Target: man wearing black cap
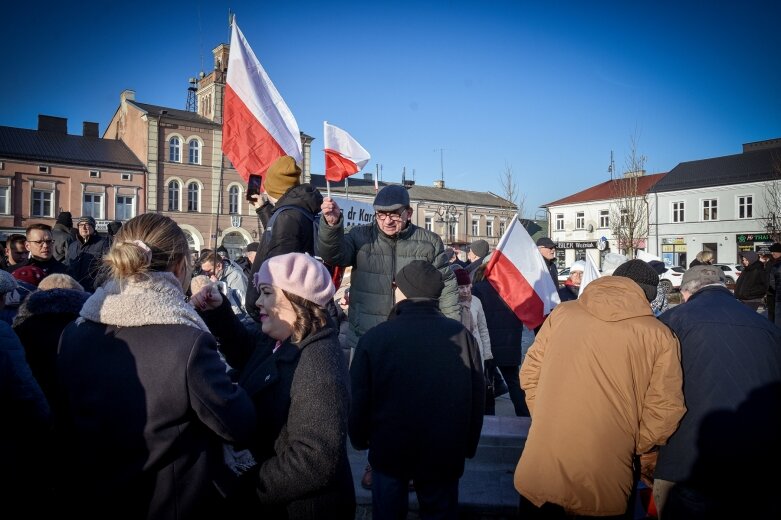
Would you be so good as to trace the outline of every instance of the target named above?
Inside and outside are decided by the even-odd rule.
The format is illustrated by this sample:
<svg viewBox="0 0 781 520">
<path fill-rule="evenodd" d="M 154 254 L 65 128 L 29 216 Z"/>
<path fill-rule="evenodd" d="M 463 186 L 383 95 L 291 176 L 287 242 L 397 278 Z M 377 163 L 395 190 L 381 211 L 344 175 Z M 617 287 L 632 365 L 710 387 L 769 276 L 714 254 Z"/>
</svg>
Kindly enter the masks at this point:
<svg viewBox="0 0 781 520">
<path fill-rule="evenodd" d="M 480 239 L 471 243 L 467 255 L 467 259 L 469 260 L 469 264 L 465 268 L 469 274 L 472 280 L 474 277 L 474 273 L 481 264 L 482 266 L 483 259 L 489 254 L 489 245 L 487 241 Z"/>
<path fill-rule="evenodd" d="M 432 264 L 442 273 L 445 287 L 439 299 L 440 310 L 447 316 L 457 319 L 459 315 L 457 284 L 451 269 L 440 236 L 412 223 L 412 210 L 407 189 L 400 185 L 387 185 L 380 190 L 374 199 L 375 218 L 373 223 L 355 226 L 345 233 L 344 222 L 339 206 L 333 199 L 326 197 L 321 206 L 323 218 L 319 227 L 318 251 L 326 263 L 343 267 L 352 266 L 349 314 L 350 328 L 347 341 L 353 349 L 364 332 L 387 319 L 388 314 L 395 303 L 393 285 L 398 271 L 413 260 L 424 260 Z"/>
<path fill-rule="evenodd" d="M 569 515 L 617 517 L 635 506 L 630 496 L 634 481 L 633 464 L 636 455 L 645 454 L 664 442 L 675 430 L 685 411 L 679 345 L 675 335 L 654 316 L 649 303 L 656 297 L 658 274 L 642 260 L 630 260 L 617 268 L 612 276 L 603 276 L 589 283 L 577 299 L 557 305 L 543 324 L 523 362 L 520 377 L 532 419 L 529 435 L 515 473 L 514 483 L 521 496 L 520 518 L 538 518 L 541 512 Z"/>
<path fill-rule="evenodd" d="M 545 261 L 552 279 L 557 289 L 558 287 L 558 271 L 556 263 L 556 243 L 552 241 L 549 237 L 541 237 L 536 242 L 539 251 Z"/>
<path fill-rule="evenodd" d="M 91 216 L 81 216 L 78 221 L 77 228 L 79 236 L 78 240 L 70 244 L 65 262 L 69 274 L 83 286 L 85 291 L 92 292 L 96 289 L 95 282 L 100 270 L 102 259 L 109 247 L 108 241 L 96 232 L 96 220 Z"/>
<path fill-rule="evenodd" d="M 440 272 L 428 260 L 412 260 L 396 274 L 395 304 L 388 319 L 368 331 L 360 338 L 351 366 L 352 403 L 349 424 L 349 437 L 356 450 L 370 449 L 369 460 L 373 469 L 372 498 L 373 518 L 407 518 L 408 482 L 413 479 L 422 518 L 458 518 L 458 482 L 464 471 L 464 459 L 475 455 L 483 420 L 485 390 L 479 352 L 474 336 L 458 321 L 445 317 L 439 309 L 437 301 L 444 286 Z"/>
</svg>

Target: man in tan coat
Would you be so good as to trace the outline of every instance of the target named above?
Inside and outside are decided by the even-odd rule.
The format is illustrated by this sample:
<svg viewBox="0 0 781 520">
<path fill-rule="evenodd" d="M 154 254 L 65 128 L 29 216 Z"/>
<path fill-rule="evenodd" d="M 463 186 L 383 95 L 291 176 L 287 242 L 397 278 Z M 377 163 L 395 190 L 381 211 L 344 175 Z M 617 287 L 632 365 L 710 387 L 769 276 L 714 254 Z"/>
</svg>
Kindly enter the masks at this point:
<svg viewBox="0 0 781 520">
<path fill-rule="evenodd" d="M 682 389 L 682 378 L 679 343 L 671 331 L 654 317 L 649 304 L 656 294 L 658 274 L 642 260 L 632 260 L 618 267 L 613 275 L 599 278 L 588 285 L 579 299 L 560 304 L 545 321 L 522 365 L 520 376 L 532 420 L 529 436 L 515 472 L 514 483 L 521 496 L 521 518 L 565 518 L 567 514 L 605 517 L 625 515 L 633 485 L 633 462 L 636 455 L 645 453 L 664 443 L 675 430 L 685 411 Z"/>
</svg>

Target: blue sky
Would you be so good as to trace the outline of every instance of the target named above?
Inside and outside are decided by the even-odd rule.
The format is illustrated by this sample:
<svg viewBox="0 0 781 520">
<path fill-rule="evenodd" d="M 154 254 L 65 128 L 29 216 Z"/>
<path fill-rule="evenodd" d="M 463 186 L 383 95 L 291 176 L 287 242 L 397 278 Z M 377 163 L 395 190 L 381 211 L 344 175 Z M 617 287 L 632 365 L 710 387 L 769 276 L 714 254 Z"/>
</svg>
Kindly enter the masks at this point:
<svg viewBox="0 0 781 520">
<path fill-rule="evenodd" d="M 365 171 L 382 165 L 382 180 L 400 181 L 403 167 L 420 184 L 431 185 L 443 172 L 447 187 L 502 193 L 499 177 L 509 166 L 525 199 L 526 214 L 531 216 L 539 206 L 607 180 L 611 149 L 622 172 L 634 135 L 649 173 L 667 172 L 680 162 L 739 153 L 742 143 L 781 137 L 781 32 L 781 1 L 528 2 L 506 0 L 354 2 L 192 0 L 188 2 L 32 2 L 3 2 L 0 17 L 6 22 L 0 40 L 7 56 L 0 88 L 0 125 L 35 129 L 39 113 L 69 118 L 69 133 L 80 134 L 82 120 L 99 122 L 101 134 L 117 109 L 121 90 L 134 89 L 137 101 L 184 109 L 189 78 L 212 68 L 212 48 L 229 41 L 228 10 L 235 11 L 240 28 L 296 118 L 300 129 L 313 137 L 313 173 L 323 172 L 322 123 L 324 119 L 350 132 L 373 156 Z"/>
</svg>

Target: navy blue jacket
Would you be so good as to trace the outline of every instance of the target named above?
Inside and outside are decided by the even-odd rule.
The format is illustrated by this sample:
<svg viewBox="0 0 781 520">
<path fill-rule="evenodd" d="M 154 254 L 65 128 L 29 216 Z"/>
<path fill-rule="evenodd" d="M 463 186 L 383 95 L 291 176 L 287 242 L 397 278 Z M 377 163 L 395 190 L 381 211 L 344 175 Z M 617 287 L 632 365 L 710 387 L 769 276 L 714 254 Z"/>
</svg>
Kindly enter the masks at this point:
<svg viewBox="0 0 781 520">
<path fill-rule="evenodd" d="M 673 307 L 658 318 L 673 330 L 680 340 L 684 383 L 684 395 L 687 411 L 677 430 L 660 450 L 654 478 L 682 483 L 711 497 L 740 500 L 745 508 L 750 501 L 752 508 L 761 499 L 762 489 L 776 484 L 766 483 L 761 471 L 750 470 L 750 464 L 761 464 L 767 467 L 778 467 L 778 440 L 781 436 L 781 329 L 734 297 L 728 289 L 718 286 L 706 286 L 690 297 L 689 302 Z M 769 491 L 765 497 L 777 495 Z M 750 498 L 741 491 L 750 492 Z"/>
</svg>

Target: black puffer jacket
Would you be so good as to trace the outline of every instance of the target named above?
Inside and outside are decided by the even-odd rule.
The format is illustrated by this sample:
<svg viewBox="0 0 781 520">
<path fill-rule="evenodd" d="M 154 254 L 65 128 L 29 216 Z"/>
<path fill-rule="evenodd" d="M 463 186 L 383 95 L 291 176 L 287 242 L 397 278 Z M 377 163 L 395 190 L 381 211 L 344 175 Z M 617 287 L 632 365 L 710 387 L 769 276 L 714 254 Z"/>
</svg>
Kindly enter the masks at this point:
<svg viewBox="0 0 781 520">
<path fill-rule="evenodd" d="M 492 285 L 486 279 L 474 285 L 471 292 L 481 300 L 485 314 L 494 358 L 497 366 L 520 366 L 522 359 L 522 348 L 521 344 L 523 329 L 523 324 L 514 313 L 501 298 Z"/>
<path fill-rule="evenodd" d="M 248 286 L 245 305 L 247 311 L 253 318 L 258 319 L 258 313 L 255 303 L 259 295 L 252 278 L 265 260 L 272 257 L 294 252 L 314 254 L 315 240 L 312 221 L 305 215 L 295 209 L 281 210 L 284 206 L 296 206 L 310 213 L 313 217 L 319 213 L 323 198 L 318 189 L 309 184 L 302 184 L 291 188 L 277 201 L 273 213 L 280 212 L 275 221 L 271 233 L 270 240 L 262 239 L 251 269 L 251 275 L 248 279 Z"/>
</svg>

